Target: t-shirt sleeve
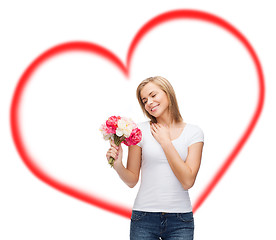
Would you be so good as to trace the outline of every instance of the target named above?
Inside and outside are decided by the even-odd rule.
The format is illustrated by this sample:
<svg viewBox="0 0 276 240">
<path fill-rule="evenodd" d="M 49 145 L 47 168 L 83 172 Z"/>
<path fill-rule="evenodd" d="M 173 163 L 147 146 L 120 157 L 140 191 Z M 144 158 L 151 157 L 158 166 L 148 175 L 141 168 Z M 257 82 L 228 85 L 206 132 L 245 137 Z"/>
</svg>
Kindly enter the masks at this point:
<svg viewBox="0 0 276 240">
<path fill-rule="evenodd" d="M 191 137 L 189 142 L 189 146 L 195 143 L 200 142 L 204 142 L 204 134 L 202 130 L 202 129 L 197 126 L 194 126 L 193 133 L 192 131 Z"/>
</svg>

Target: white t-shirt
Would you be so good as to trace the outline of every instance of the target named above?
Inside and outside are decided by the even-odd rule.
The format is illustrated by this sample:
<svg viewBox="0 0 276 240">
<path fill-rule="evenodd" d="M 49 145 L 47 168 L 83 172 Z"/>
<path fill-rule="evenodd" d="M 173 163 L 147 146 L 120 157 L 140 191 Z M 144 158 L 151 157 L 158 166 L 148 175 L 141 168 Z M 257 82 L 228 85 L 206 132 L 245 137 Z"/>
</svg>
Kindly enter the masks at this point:
<svg viewBox="0 0 276 240">
<path fill-rule="evenodd" d="M 150 121 L 146 121 L 138 124 L 138 126 L 142 132 L 142 140 L 138 144 L 142 149 L 141 178 L 141 184 L 136 198 L 134 203 L 133 210 L 136 210 L 150 212 L 163 212 L 180 213 L 191 212 L 192 208 L 188 190 L 184 189 L 179 181 L 176 177 L 171 169 L 161 146 L 153 136 L 150 130 Z M 188 147 L 194 143 L 204 141 L 204 136 L 202 131 L 198 126 L 190 124 L 186 124 L 180 136 L 172 142 L 177 151 L 183 160 L 185 162 L 188 151 Z"/>
</svg>

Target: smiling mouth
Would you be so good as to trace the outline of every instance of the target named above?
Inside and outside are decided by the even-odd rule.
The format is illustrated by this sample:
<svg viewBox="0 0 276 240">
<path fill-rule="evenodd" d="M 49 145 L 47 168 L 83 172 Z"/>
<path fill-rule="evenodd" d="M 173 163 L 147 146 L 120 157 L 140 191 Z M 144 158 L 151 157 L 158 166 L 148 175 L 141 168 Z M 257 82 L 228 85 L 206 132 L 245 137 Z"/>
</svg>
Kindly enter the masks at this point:
<svg viewBox="0 0 276 240">
<path fill-rule="evenodd" d="M 151 111 L 155 111 L 156 109 L 159 105 L 157 105 L 151 109 Z"/>
</svg>

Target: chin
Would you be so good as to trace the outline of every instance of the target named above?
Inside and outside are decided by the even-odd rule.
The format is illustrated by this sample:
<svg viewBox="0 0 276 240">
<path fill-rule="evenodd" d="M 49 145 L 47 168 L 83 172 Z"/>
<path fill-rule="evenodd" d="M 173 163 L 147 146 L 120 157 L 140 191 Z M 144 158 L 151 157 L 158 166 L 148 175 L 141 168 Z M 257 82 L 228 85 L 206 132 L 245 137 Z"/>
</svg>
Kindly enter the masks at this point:
<svg viewBox="0 0 276 240">
<path fill-rule="evenodd" d="M 161 116 L 161 114 L 150 114 L 154 117 L 157 118 Z"/>
</svg>

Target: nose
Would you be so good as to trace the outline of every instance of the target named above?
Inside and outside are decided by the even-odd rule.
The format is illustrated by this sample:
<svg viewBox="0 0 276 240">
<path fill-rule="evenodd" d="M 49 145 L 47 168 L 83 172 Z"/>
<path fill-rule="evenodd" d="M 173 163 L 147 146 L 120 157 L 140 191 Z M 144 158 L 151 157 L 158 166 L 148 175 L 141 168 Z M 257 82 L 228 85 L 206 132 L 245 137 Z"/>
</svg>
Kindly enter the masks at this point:
<svg viewBox="0 0 276 240">
<path fill-rule="evenodd" d="M 151 100 L 153 99 L 148 99 L 147 104 L 149 107 L 151 105 L 153 101 Z"/>
</svg>

